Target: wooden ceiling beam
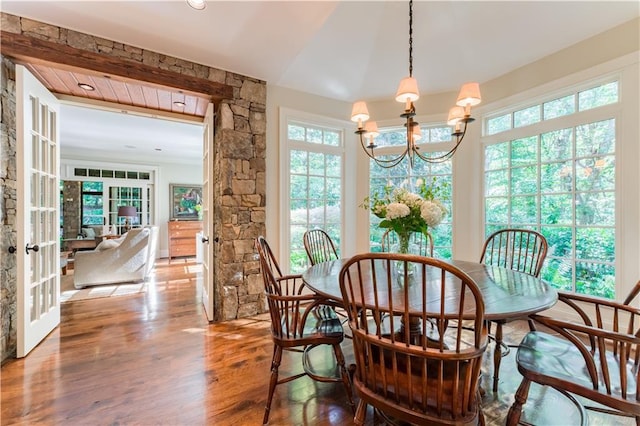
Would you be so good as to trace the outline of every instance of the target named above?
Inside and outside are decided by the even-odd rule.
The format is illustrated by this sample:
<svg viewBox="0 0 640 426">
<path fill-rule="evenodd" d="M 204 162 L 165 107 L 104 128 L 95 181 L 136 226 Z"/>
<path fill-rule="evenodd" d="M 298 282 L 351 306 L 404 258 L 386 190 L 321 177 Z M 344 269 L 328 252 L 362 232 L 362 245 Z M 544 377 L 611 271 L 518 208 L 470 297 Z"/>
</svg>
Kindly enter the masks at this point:
<svg viewBox="0 0 640 426">
<path fill-rule="evenodd" d="M 156 85 L 168 87 L 211 96 L 212 103 L 218 104 L 222 99 L 233 99 L 233 88 L 229 85 L 153 67 L 148 65 L 75 48 L 69 46 L 5 31 L 0 31 L 0 49 L 3 55 L 13 58 L 20 62 L 49 65 L 53 63 L 60 68 L 67 67 L 71 70 L 80 68 L 104 75 L 111 75 L 133 80 L 144 81 Z"/>
</svg>

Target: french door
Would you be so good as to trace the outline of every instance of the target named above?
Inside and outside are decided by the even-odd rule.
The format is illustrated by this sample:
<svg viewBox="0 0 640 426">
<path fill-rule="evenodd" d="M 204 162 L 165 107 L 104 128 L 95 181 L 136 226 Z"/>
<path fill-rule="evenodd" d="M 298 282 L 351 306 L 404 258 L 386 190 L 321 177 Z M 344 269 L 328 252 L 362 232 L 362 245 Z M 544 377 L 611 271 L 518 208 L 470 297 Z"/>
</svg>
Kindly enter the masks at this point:
<svg viewBox="0 0 640 426">
<path fill-rule="evenodd" d="M 60 208 L 59 191 L 59 102 L 24 66 L 16 65 L 17 211 L 17 266 L 18 274 L 17 308 L 17 357 L 24 357 L 60 323 L 59 212 Z"/>
<path fill-rule="evenodd" d="M 203 235 L 201 243 L 203 247 L 202 248 L 202 301 L 207 318 L 210 322 L 215 319 L 215 276 L 214 255 L 217 249 L 215 230 L 213 225 L 214 221 L 213 184 L 213 164 L 214 142 L 214 125 L 213 121 L 214 117 L 213 104 L 210 102 L 205 116 L 203 130 L 203 206 L 202 210 L 203 214 Z"/>
</svg>

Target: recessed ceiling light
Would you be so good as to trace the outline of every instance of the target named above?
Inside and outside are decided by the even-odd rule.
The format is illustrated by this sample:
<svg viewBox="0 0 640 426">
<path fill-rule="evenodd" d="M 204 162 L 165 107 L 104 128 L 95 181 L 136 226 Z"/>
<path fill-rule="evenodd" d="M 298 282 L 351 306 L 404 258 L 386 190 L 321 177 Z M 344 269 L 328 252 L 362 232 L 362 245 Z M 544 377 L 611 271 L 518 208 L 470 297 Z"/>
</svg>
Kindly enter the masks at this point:
<svg viewBox="0 0 640 426">
<path fill-rule="evenodd" d="M 205 0 L 187 0 L 188 5 L 195 9 L 200 10 L 204 9 L 206 6 Z"/>
<path fill-rule="evenodd" d="M 155 148 L 155 151 L 161 152 L 162 150 L 162 148 Z"/>
<path fill-rule="evenodd" d="M 184 107 L 187 105 L 183 102 L 179 101 L 174 101 L 173 104 L 178 107 Z"/>
<path fill-rule="evenodd" d="M 125 148 L 132 149 L 136 149 L 136 146 L 130 145 L 124 145 Z"/>
<path fill-rule="evenodd" d="M 78 86 L 83 89 L 89 91 L 94 91 L 95 89 L 93 86 L 86 83 L 78 83 Z"/>
</svg>

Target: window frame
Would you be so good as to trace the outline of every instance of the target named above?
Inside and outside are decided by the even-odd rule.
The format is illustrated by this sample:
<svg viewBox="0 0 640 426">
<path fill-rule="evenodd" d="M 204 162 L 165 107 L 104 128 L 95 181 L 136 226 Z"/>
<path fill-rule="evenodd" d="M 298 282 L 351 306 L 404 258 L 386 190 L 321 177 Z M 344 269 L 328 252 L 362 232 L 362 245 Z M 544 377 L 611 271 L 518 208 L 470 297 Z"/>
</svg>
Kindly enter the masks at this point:
<svg viewBox="0 0 640 426">
<path fill-rule="evenodd" d="M 625 168 L 630 166 L 622 160 L 625 154 L 623 135 L 624 135 L 624 121 L 625 99 L 624 90 L 625 82 L 623 73 L 619 71 L 603 73 L 595 77 L 582 79 L 578 82 L 573 82 L 562 87 L 538 87 L 539 95 L 522 102 L 512 102 L 503 107 L 482 115 L 481 156 L 482 194 L 481 198 L 482 218 L 480 231 L 484 236 L 487 224 L 486 219 L 486 199 L 485 188 L 486 182 L 485 155 L 487 146 L 532 137 L 537 138 L 546 133 L 569 128 L 574 129 L 582 125 L 611 119 L 615 121 L 614 137 L 616 145 L 613 156 L 615 163 L 615 184 L 613 192 L 615 197 L 615 208 L 614 225 L 606 227 L 615 229 L 615 258 L 612 263 L 615 271 L 615 300 L 621 300 L 633 283 L 626 283 L 623 277 L 629 273 L 625 269 L 626 263 L 621 254 L 623 242 L 621 238 L 623 234 L 622 230 L 625 226 L 622 203 L 624 197 L 622 177 Z M 543 108 L 544 103 L 565 97 L 571 94 L 575 95 L 575 112 L 570 114 L 543 120 L 527 126 L 513 127 L 513 113 L 538 104 Z M 577 106 L 578 94 L 583 91 L 615 81 L 618 81 L 618 102 L 580 111 Z M 488 120 L 508 114 L 512 114 L 512 128 L 488 135 Z M 574 210 L 571 228 L 573 236 L 581 226 L 577 224 L 575 217 L 575 199 L 573 199 L 572 206 Z M 538 174 L 538 187 L 536 196 L 540 202 L 542 196 L 539 184 L 542 177 Z M 571 255 L 573 268 L 575 268 L 577 255 L 574 251 Z M 539 170 L 542 163 L 538 152 L 535 164 Z M 535 230 L 544 225 L 538 216 Z M 576 287 L 575 274 L 572 278 L 572 290 Z M 574 151 L 572 161 L 579 157 Z M 572 195 L 576 193 L 576 187 L 571 190 Z"/>
<path fill-rule="evenodd" d="M 345 254 L 349 249 L 345 241 L 346 218 L 355 216 L 355 209 L 344 202 L 352 191 L 346 188 L 346 182 L 355 176 L 355 171 L 348 172 L 346 166 L 349 162 L 347 157 L 349 152 L 347 145 L 349 139 L 347 123 L 343 121 L 285 108 L 280 108 L 280 151 L 279 160 L 280 164 L 279 171 L 280 194 L 279 237 L 280 244 L 277 250 L 280 266 L 284 273 L 290 273 L 290 261 L 291 251 L 289 245 L 291 236 L 290 197 L 290 159 L 292 150 L 299 150 L 340 156 L 341 175 L 340 180 L 341 184 L 340 193 L 341 206 L 340 213 L 340 235 L 339 254 Z M 289 140 L 288 131 L 289 124 L 305 125 L 339 132 L 341 136 L 339 146 L 333 146 L 321 144 L 313 144 L 301 141 Z"/>
</svg>

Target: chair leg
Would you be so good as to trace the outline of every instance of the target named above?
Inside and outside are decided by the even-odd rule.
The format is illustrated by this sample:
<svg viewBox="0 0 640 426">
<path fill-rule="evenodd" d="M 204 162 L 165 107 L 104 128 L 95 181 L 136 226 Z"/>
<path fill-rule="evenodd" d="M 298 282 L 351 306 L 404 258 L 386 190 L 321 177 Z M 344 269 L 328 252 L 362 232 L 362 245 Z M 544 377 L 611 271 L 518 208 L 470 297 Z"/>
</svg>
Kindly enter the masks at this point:
<svg viewBox="0 0 640 426">
<path fill-rule="evenodd" d="M 495 341 L 494 356 L 493 355 L 494 360 L 493 387 L 493 392 L 497 392 L 498 390 L 499 372 L 502 355 L 502 344 L 503 336 L 502 323 L 497 321 L 496 326 L 496 332 L 494 337 Z"/>
<path fill-rule="evenodd" d="M 514 426 L 518 424 L 520 420 L 522 410 L 522 406 L 525 404 L 528 397 L 529 390 L 531 382 L 528 378 L 524 378 L 520 385 L 516 393 L 514 402 L 510 408 L 508 412 L 506 424 L 508 426 Z"/>
<path fill-rule="evenodd" d="M 354 422 L 356 425 L 361 426 L 365 424 L 366 416 L 367 404 L 362 400 L 360 400 L 358 404 L 354 418 Z"/>
<path fill-rule="evenodd" d="M 351 378 L 345 364 L 345 359 L 343 353 L 341 349 L 340 344 L 334 344 L 333 346 L 336 359 L 338 365 L 339 365 L 341 377 L 347 394 L 348 402 L 354 412 L 355 412 L 355 405 L 353 399 L 353 393 L 351 383 Z"/>
<path fill-rule="evenodd" d="M 282 347 L 275 345 L 272 359 L 271 372 L 267 402 L 266 403 L 264 416 L 263 421 L 263 425 L 268 424 L 271 403 L 278 380 L 278 372 L 279 366 L 281 362 L 282 356 Z"/>
</svg>

